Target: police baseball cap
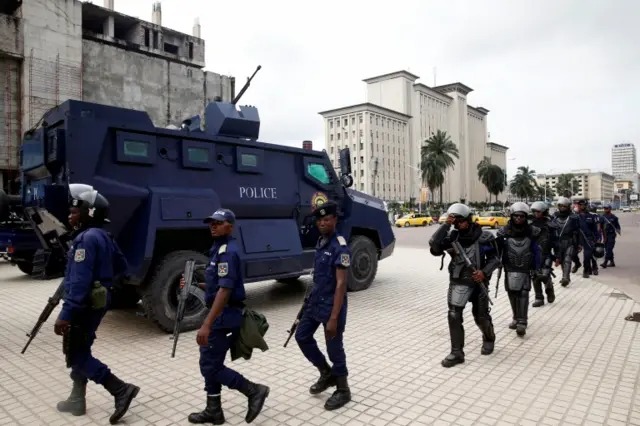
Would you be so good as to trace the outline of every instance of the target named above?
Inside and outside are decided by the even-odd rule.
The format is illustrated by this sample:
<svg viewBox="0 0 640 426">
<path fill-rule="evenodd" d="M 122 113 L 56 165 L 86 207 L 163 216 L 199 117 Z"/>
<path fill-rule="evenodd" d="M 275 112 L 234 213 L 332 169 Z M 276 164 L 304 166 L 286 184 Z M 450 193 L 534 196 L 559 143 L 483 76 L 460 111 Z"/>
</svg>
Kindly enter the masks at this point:
<svg viewBox="0 0 640 426">
<path fill-rule="evenodd" d="M 203 220 L 204 223 L 209 223 L 213 221 L 225 222 L 229 222 L 231 224 L 235 223 L 235 215 L 231 210 L 227 209 L 218 209 L 210 216 Z"/>
<path fill-rule="evenodd" d="M 320 218 L 328 216 L 337 216 L 337 206 L 336 202 L 328 201 L 318 206 L 313 212 L 313 214 L 316 218 Z"/>
</svg>

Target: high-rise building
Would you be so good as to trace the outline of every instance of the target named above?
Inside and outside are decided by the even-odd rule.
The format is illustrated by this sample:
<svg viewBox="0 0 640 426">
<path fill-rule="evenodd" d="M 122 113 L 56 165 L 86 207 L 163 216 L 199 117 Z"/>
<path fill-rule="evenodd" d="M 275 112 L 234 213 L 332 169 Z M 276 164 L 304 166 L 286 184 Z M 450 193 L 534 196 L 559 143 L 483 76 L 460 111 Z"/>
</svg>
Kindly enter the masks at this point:
<svg viewBox="0 0 640 426">
<path fill-rule="evenodd" d="M 612 174 L 617 178 L 624 178 L 630 175 L 637 173 L 637 157 L 635 145 L 631 143 L 622 143 L 620 144 L 615 144 L 612 148 L 611 160 L 612 162 Z"/>
<path fill-rule="evenodd" d="M 441 197 L 445 203 L 463 200 L 467 202 L 489 200 L 489 193 L 477 176 L 477 164 L 488 156 L 494 164 L 506 169 L 506 153 L 508 147 L 488 141 L 487 120 L 488 110 L 482 107 L 473 107 L 467 103 L 467 95 L 474 90 L 461 83 L 455 83 L 431 87 L 417 81 L 419 77 L 406 71 L 399 71 L 363 80 L 367 86 L 367 101 L 362 104 L 321 112 L 325 122 L 325 142 L 327 151 L 337 167 L 337 150 L 350 146 L 353 163 L 355 188 L 388 201 L 400 201 L 424 199 L 420 166 L 420 151 L 426 140 L 440 130 L 446 132 L 459 150 L 459 159 L 455 159 L 454 167 L 447 169 Z M 437 189 L 434 194 L 429 194 L 430 199 L 439 201 L 439 194 Z"/>
</svg>

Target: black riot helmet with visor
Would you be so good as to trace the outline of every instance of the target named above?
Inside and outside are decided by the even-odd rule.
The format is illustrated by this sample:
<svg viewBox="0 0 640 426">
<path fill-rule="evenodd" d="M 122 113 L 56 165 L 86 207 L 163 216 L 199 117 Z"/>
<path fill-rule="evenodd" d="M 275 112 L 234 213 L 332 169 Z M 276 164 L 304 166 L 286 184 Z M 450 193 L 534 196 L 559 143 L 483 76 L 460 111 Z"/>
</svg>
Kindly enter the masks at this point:
<svg viewBox="0 0 640 426">
<path fill-rule="evenodd" d="M 470 222 L 471 221 L 472 213 L 471 209 L 467 205 L 460 203 L 454 203 L 448 208 L 447 212 L 447 216 L 452 216 L 455 218 L 455 222 L 460 222 L 466 220 Z"/>
<path fill-rule="evenodd" d="M 549 208 L 546 202 L 542 201 L 537 201 L 532 204 L 530 209 L 533 214 L 540 213 L 543 215 L 547 215 L 548 213 Z"/>
<path fill-rule="evenodd" d="M 80 213 L 79 220 L 81 226 L 100 226 L 105 223 L 109 223 L 108 215 L 109 211 L 109 204 L 105 197 L 102 195 L 90 185 L 82 184 L 69 184 L 69 206 L 78 208 Z"/>
</svg>

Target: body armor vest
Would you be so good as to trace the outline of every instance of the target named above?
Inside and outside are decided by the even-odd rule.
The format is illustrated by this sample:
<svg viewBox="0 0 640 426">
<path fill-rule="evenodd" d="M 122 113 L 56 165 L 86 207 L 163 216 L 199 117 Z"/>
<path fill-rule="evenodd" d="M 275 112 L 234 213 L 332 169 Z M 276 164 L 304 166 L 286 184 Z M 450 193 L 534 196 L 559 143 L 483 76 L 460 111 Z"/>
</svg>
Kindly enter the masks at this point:
<svg viewBox="0 0 640 426">
<path fill-rule="evenodd" d="M 533 260 L 534 254 L 531 249 L 532 240 L 528 237 L 519 237 L 521 238 L 508 237 L 506 240 L 506 253 L 507 261 L 504 267 L 507 272 L 529 272 Z"/>
</svg>

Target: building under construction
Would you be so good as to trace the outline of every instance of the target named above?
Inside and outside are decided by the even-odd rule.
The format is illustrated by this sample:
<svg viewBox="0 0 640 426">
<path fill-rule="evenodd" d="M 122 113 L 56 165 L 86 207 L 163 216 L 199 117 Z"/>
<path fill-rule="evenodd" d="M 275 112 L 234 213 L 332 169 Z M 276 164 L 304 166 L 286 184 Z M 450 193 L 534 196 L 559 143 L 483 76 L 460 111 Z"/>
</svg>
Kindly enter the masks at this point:
<svg viewBox="0 0 640 426">
<path fill-rule="evenodd" d="M 180 123 L 184 119 L 203 112 L 205 105 L 218 96 L 227 101 L 233 98 L 235 90 L 235 78 L 205 71 L 205 42 L 200 37 L 200 25 L 196 18 L 191 36 L 162 26 L 162 15 L 160 2 L 153 3 L 150 23 L 114 11 L 114 0 L 104 0 L 104 7 L 75 0 L 0 0 L 0 188 L 15 193 L 19 167 L 18 154 L 23 132 L 37 125 L 44 113 L 69 98 L 148 111 L 157 127 Z"/>
</svg>

